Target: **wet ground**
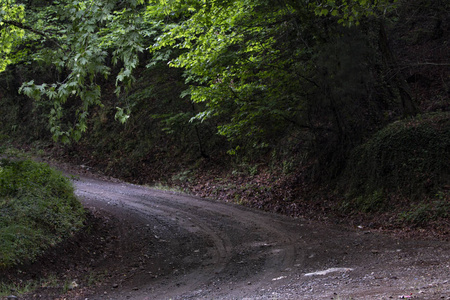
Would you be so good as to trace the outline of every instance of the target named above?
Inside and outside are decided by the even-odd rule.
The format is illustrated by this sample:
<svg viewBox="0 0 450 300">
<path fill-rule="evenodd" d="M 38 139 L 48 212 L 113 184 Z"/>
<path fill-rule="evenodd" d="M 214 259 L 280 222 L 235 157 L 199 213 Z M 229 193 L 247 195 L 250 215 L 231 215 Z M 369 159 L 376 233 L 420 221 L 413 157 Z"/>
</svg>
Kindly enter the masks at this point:
<svg viewBox="0 0 450 300">
<path fill-rule="evenodd" d="M 69 284 L 60 296 L 60 290 L 43 287 L 23 299 L 317 299 L 450 299 L 450 243 L 445 241 L 401 239 L 363 230 L 354 230 L 266 213 L 240 206 L 142 187 L 121 182 L 82 176 L 74 181 L 77 195 L 91 212 L 89 230 L 54 252 L 49 259 L 34 266 L 47 274 L 53 265 Z"/>
</svg>

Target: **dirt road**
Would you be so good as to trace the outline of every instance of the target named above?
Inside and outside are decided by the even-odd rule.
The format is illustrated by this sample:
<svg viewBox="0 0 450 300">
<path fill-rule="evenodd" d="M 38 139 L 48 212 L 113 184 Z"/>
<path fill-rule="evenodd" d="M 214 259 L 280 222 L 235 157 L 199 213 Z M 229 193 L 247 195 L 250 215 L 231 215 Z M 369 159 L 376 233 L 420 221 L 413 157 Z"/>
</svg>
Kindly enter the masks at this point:
<svg viewBox="0 0 450 300">
<path fill-rule="evenodd" d="M 253 210 L 239 206 L 172 193 L 119 182 L 109 182 L 96 179 L 83 178 L 75 182 L 76 193 L 88 207 L 108 214 L 117 219 L 121 225 L 120 231 L 110 244 L 103 266 L 108 265 L 109 275 L 102 285 L 89 295 L 82 296 L 89 299 L 397 299 L 401 297 L 417 299 L 450 299 L 450 242 L 435 241 L 401 240 L 365 231 L 325 227 L 319 224 Z"/>
</svg>

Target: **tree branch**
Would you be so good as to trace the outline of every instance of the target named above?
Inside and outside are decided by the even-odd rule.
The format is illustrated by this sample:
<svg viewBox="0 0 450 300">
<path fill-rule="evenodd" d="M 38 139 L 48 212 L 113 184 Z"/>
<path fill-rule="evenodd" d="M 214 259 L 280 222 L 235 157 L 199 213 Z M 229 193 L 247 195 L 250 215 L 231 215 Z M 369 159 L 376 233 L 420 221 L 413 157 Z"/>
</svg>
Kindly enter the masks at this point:
<svg viewBox="0 0 450 300">
<path fill-rule="evenodd" d="M 51 37 L 46 33 L 42 31 L 37 30 L 31 27 L 19 22 L 11 20 L 2 20 L 3 23 L 7 25 L 14 26 L 22 29 L 27 30 L 36 34 L 42 36 L 52 42 L 57 46 L 60 48 L 62 48 L 60 44 L 53 38 Z M 1 30 L 1 26 L 0 28 Z"/>
</svg>

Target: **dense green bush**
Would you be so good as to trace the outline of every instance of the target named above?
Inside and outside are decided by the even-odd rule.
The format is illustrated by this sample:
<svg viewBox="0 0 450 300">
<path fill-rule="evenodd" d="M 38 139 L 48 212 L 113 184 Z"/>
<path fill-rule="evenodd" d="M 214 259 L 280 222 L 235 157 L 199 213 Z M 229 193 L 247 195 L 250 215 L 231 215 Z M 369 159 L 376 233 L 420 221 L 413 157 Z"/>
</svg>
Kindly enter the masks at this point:
<svg viewBox="0 0 450 300">
<path fill-rule="evenodd" d="M 435 113 L 395 122 L 380 131 L 364 144 L 354 150 L 348 163 L 341 186 L 346 193 L 347 199 L 360 209 L 367 212 L 384 210 L 390 200 L 386 199 L 387 195 L 396 196 L 403 199 L 416 200 L 422 200 L 433 196 L 440 192 L 444 193 L 450 178 L 450 113 Z"/>
<path fill-rule="evenodd" d="M 19 161 L 3 159 L 0 163 L 0 268 L 5 268 L 33 260 L 47 248 L 59 242 L 82 226 L 84 218 L 84 211 L 79 201 L 75 198 L 71 182 L 59 172 L 42 163 L 38 163 L 28 160 Z"/>
</svg>

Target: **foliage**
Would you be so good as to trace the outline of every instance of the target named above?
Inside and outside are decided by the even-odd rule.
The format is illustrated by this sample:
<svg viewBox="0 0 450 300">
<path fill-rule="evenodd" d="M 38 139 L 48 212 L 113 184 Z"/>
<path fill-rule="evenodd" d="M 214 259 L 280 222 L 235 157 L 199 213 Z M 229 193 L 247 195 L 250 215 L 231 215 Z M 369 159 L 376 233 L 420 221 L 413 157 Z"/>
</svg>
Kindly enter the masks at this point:
<svg viewBox="0 0 450 300">
<path fill-rule="evenodd" d="M 17 41 L 22 39 L 24 37 L 25 31 L 24 29 L 13 26 L 4 26 L 7 24 L 11 24 L 11 22 L 23 22 L 25 15 L 25 9 L 24 5 L 17 4 L 15 0 L 2 0 L 0 3 L 0 43 L 2 46 L 0 49 L 0 72 L 4 71 L 7 65 L 14 63 L 21 56 L 16 55 L 12 52 L 16 46 Z"/>
<path fill-rule="evenodd" d="M 24 263 L 33 260 L 47 248 L 57 243 L 82 226 L 84 210 L 73 194 L 73 189 L 68 179 L 63 177 L 61 173 L 51 169 L 48 165 L 27 160 L 19 161 L 3 159 L 0 164 L 0 267 L 3 268 Z"/>
<path fill-rule="evenodd" d="M 178 70 L 170 69 L 164 64 L 159 64 L 150 70 L 142 70 L 134 85 L 134 89 L 126 96 L 121 97 L 120 104 L 129 103 L 130 111 L 130 116 L 126 123 L 113 122 L 114 118 L 114 108 L 116 104 L 112 101 L 92 114 L 89 125 L 93 130 L 84 135 L 77 145 L 69 147 L 73 153 L 93 161 L 91 167 L 98 161 L 105 165 L 100 166 L 109 174 L 135 180 L 141 180 L 145 174 L 153 179 L 170 178 L 172 171 L 178 172 L 187 162 L 191 162 L 220 153 L 221 138 L 215 135 L 214 126 L 209 122 L 189 122 L 190 118 L 195 115 L 197 108 L 189 100 L 180 101 L 178 94 L 187 87 L 177 79 L 182 76 Z M 146 170 L 152 165 L 152 171 Z"/>
<path fill-rule="evenodd" d="M 2 9 L 4 31 L 1 38 L 11 40 L 8 52 L 12 52 L 24 61 L 32 61 L 54 66 L 59 74 L 58 78 L 51 83 L 39 82 L 38 77 L 23 83 L 20 91 L 38 101 L 52 103 L 49 118 L 51 130 L 55 139 L 60 139 L 66 143 L 71 139 L 78 140 L 87 128 L 87 119 L 91 106 L 101 105 L 100 99 L 101 91 L 98 83 L 99 77 L 107 77 L 110 73 L 111 68 L 105 62 L 109 49 L 115 48 L 110 59 L 115 64 L 121 62 L 123 66 L 116 78 L 117 82 L 129 87 L 133 79 L 131 72 L 137 65 L 138 61 L 137 54 L 143 51 L 142 40 L 153 33 L 149 32 L 152 22 L 140 22 L 141 18 L 137 6 L 143 2 L 129 0 L 124 7 L 114 1 L 69 1 L 53 2 L 40 6 L 17 4 L 22 10 L 27 9 L 26 17 L 19 18 L 9 9 Z M 68 124 L 60 124 L 65 112 L 64 104 L 74 97 L 81 100 L 75 113 L 76 119 Z M 1 60 L 4 66 L 12 61 L 9 56 Z M 12 36 L 10 32 L 22 32 Z M 130 13 L 135 17 L 130 19 Z"/>
<path fill-rule="evenodd" d="M 365 17 L 377 16 L 385 13 L 393 9 L 397 0 L 391 1 L 381 0 L 383 1 L 354 0 L 347 1 L 323 0 L 314 1 L 308 5 L 313 8 L 316 15 L 323 16 L 330 15 L 337 18 L 339 23 L 347 26 L 360 25 L 361 19 Z"/>
<path fill-rule="evenodd" d="M 270 139 L 279 136 L 287 124 L 297 124 L 299 118 L 303 120 L 299 125 L 304 125 L 306 118 L 304 113 L 308 97 L 321 87 L 313 82 L 311 72 L 316 72 L 310 57 L 328 34 L 328 19 L 349 26 L 357 24 L 365 17 L 374 16 L 390 8 L 390 1 L 377 1 L 375 5 L 369 1 L 357 0 L 340 2 L 336 1 L 257 1 L 148 1 L 138 0 L 116 1 L 112 0 L 92 1 L 87 0 L 51 2 L 39 5 L 21 1 L 3 0 L 0 23 L 2 27 L 1 37 L 6 43 L 2 59 L 2 70 L 9 64 L 20 61 L 37 62 L 56 68 L 58 75 L 52 82 L 42 82 L 37 78 L 24 82 L 20 91 L 36 100 L 51 103 L 49 118 L 53 137 L 67 143 L 71 139 L 78 140 L 87 129 L 87 119 L 92 107 L 102 105 L 99 79 L 114 74 L 117 94 L 133 85 L 135 72 L 139 65 L 140 55 L 147 47 L 155 56 L 147 63 L 150 67 L 160 60 L 185 71 L 186 81 L 190 86 L 188 94 L 195 103 L 206 103 L 206 109 L 197 113 L 195 118 L 202 121 L 213 116 L 225 116 L 218 126 L 218 132 L 231 140 L 244 136 L 253 147 L 265 147 Z M 79 99 L 74 117 L 63 124 L 66 102 Z M 122 122 L 128 120 L 129 108 L 118 107 L 116 118 Z M 111 64 L 119 68 L 118 72 L 111 68 Z"/>
<path fill-rule="evenodd" d="M 180 55 L 169 61 L 169 65 L 185 69 L 187 81 L 190 85 L 190 95 L 193 102 L 206 104 L 206 109 L 197 114 L 196 119 L 203 120 L 213 117 L 222 116 L 224 121 L 218 126 L 219 133 L 231 140 L 242 143 L 255 147 L 265 147 L 283 137 L 287 127 L 302 129 L 314 127 L 310 117 L 310 104 L 316 102 L 318 97 L 330 97 L 323 92 L 332 90 L 314 78 L 329 66 L 315 63 L 314 57 L 326 44 L 341 34 L 333 24 L 334 19 L 348 26 L 359 22 L 362 17 L 375 15 L 376 10 L 387 9 L 389 1 L 380 1 L 375 5 L 365 1 L 346 1 L 341 6 L 335 1 L 314 1 L 307 4 L 290 1 L 189 1 L 155 1 L 160 4 L 166 4 L 162 9 L 157 5 L 148 9 L 165 24 L 164 31 L 153 46 L 153 50 L 168 48 L 176 48 L 185 50 Z M 332 79 L 333 74 L 329 74 L 327 80 Z"/>
<path fill-rule="evenodd" d="M 355 149 L 348 163 L 345 176 L 342 180 L 342 186 L 347 193 L 349 199 L 371 199 L 370 195 L 382 190 L 385 194 L 398 195 L 412 199 L 426 195 L 432 195 L 440 190 L 450 181 L 450 113 L 434 113 L 393 123 L 377 133 L 363 145 Z"/>
<path fill-rule="evenodd" d="M 6 41 L 0 57 L 4 70 L 0 75 L 0 131 L 12 137 L 48 138 L 45 132 L 50 131 L 56 140 L 79 142 L 64 148 L 70 158 L 97 167 L 110 174 L 133 180 L 184 179 L 195 173 L 200 161 L 216 162 L 232 170 L 234 160 L 238 173 L 257 176 L 261 165 L 268 165 L 284 174 L 321 181 L 334 186 L 328 179 L 339 179 L 350 204 L 366 212 L 383 211 L 389 205 L 392 193 L 401 193 L 404 197 L 434 194 L 446 179 L 444 172 L 446 149 L 435 140 L 435 126 L 400 131 L 399 121 L 354 151 L 354 149 L 375 132 L 401 116 L 400 108 L 408 87 L 402 75 L 415 82 L 424 67 L 441 70 L 429 86 L 413 92 L 430 107 L 436 107 L 425 93 L 441 100 L 440 108 L 445 111 L 448 107 L 447 71 L 437 65 L 445 60 L 446 39 L 435 40 L 439 47 L 416 59 L 414 49 L 408 47 L 412 27 L 422 29 L 421 9 L 428 8 L 430 38 L 437 39 L 445 25 L 448 6 L 441 1 L 397 1 L 333 0 L 297 1 L 153 0 L 149 1 L 85 0 L 36 1 L 0 0 L 0 37 Z M 425 136 L 433 137 L 433 150 L 423 150 Z M 405 158 L 406 144 L 416 146 L 416 153 Z M 34 100 L 15 94 L 21 85 L 20 91 Z M 388 33 L 382 42 L 380 35 L 383 28 Z M 399 41 L 389 43 L 394 32 Z M 49 125 L 42 123 L 43 117 L 51 120 Z M 224 159 L 223 152 L 236 155 Z M 432 162 L 433 155 L 444 164 Z M 419 124 L 421 119 L 410 121 Z"/>
<path fill-rule="evenodd" d="M 389 204 L 388 198 L 382 191 L 378 190 L 377 190 L 372 193 L 373 194 L 368 195 L 360 196 L 355 199 L 354 208 L 355 208 L 360 211 L 367 213 L 372 213 L 385 211 L 388 207 L 388 202 Z"/>
<path fill-rule="evenodd" d="M 0 296 L 2 297 L 6 297 L 11 295 L 15 293 L 18 294 L 24 294 L 32 291 L 38 287 L 37 283 L 26 281 L 27 282 L 22 282 L 19 284 L 5 284 L 4 282 L 0 282 Z"/>
<path fill-rule="evenodd" d="M 450 219 L 450 192 L 438 192 L 435 197 L 431 198 L 431 200 L 427 202 L 424 202 L 414 205 L 409 209 L 401 213 L 399 217 L 401 221 L 415 226 L 419 226 L 430 223 L 435 220 L 442 219 Z"/>
</svg>

